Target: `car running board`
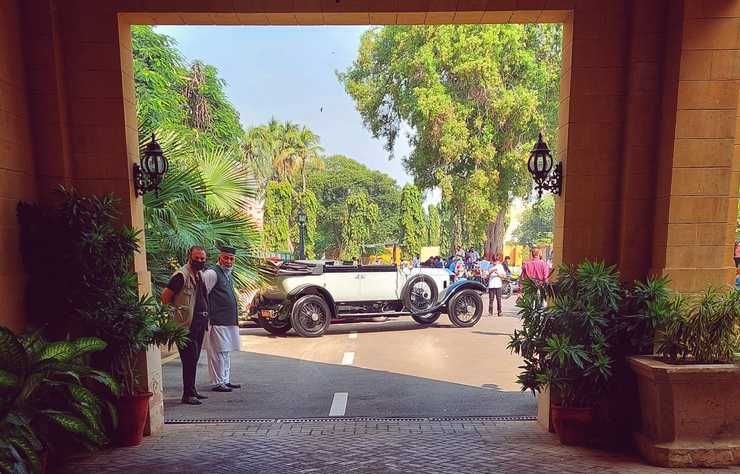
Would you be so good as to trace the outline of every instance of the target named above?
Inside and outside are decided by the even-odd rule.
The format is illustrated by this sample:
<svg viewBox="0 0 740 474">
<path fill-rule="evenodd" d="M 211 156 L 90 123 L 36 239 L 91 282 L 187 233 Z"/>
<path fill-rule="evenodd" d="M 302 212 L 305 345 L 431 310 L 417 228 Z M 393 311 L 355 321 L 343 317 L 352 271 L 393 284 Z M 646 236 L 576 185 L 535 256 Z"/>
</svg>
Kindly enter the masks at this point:
<svg viewBox="0 0 740 474">
<path fill-rule="evenodd" d="M 363 312 L 359 313 L 340 313 L 337 315 L 339 318 L 350 317 L 365 317 L 394 316 L 407 316 L 412 314 L 409 312 Z"/>
</svg>

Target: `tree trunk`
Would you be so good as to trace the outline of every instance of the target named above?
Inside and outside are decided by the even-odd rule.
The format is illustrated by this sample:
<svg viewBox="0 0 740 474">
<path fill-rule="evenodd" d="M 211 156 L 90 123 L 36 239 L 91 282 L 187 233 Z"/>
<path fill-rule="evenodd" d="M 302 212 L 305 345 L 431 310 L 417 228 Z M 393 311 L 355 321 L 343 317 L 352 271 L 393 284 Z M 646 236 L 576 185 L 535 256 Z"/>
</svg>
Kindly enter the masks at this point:
<svg viewBox="0 0 740 474">
<path fill-rule="evenodd" d="M 505 219 L 508 209 L 508 205 L 499 211 L 494 221 L 487 224 L 486 229 L 486 241 L 484 253 L 486 258 L 490 260 L 495 255 L 500 253 L 503 254 L 505 231 Z"/>
</svg>

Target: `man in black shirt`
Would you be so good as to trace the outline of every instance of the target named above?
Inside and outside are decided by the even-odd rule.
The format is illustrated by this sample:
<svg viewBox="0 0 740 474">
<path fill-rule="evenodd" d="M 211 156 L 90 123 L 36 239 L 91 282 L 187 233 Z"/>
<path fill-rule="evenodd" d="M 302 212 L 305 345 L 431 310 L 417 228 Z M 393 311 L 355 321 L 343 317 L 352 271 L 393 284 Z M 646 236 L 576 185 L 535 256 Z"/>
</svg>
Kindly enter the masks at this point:
<svg viewBox="0 0 740 474">
<path fill-rule="evenodd" d="M 199 405 L 203 403 L 199 400 L 208 398 L 198 393 L 195 386 L 197 362 L 200 356 L 204 334 L 208 324 L 208 295 L 201 274 L 206 262 L 206 252 L 201 246 L 193 246 L 190 250 L 188 256 L 188 263 L 174 273 L 162 294 L 162 303 L 167 304 L 174 304 L 177 320 L 184 326 L 189 328 L 188 341 L 184 348 L 178 348 L 182 364 L 183 384 L 182 404 Z"/>
</svg>

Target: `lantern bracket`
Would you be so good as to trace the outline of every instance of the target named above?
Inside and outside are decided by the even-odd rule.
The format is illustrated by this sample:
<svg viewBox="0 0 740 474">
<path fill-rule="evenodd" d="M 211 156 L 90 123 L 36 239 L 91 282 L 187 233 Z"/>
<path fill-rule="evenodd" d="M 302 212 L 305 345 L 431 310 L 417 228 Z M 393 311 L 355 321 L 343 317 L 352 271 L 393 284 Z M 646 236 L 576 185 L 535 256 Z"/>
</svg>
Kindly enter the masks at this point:
<svg viewBox="0 0 740 474">
<path fill-rule="evenodd" d="M 562 162 L 558 162 L 545 180 L 541 184 L 537 183 L 535 187 L 540 198 L 542 197 L 543 191 L 549 191 L 553 194 L 560 196 L 562 191 Z"/>
</svg>

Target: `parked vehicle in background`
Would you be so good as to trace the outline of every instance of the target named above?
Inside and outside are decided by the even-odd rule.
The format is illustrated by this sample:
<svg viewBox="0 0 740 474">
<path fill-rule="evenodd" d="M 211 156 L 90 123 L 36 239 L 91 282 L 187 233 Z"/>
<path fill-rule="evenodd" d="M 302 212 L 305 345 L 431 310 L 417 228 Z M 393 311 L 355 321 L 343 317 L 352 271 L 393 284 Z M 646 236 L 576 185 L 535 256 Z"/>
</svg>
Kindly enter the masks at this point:
<svg viewBox="0 0 740 474">
<path fill-rule="evenodd" d="M 483 305 L 481 295 L 486 288 L 478 282 L 463 279 L 452 282 L 447 270 L 436 268 L 409 268 L 378 264 L 360 265 L 329 261 L 284 261 L 275 265 L 273 285 L 255 295 L 249 312 L 265 330 L 274 334 L 284 334 L 292 328 L 302 337 L 322 336 L 333 321 L 369 321 L 373 318 L 411 316 L 417 323 L 425 325 L 433 323 L 443 314 L 447 314 L 451 322 L 458 327 L 470 327 L 476 324 L 482 315 Z"/>
</svg>

